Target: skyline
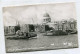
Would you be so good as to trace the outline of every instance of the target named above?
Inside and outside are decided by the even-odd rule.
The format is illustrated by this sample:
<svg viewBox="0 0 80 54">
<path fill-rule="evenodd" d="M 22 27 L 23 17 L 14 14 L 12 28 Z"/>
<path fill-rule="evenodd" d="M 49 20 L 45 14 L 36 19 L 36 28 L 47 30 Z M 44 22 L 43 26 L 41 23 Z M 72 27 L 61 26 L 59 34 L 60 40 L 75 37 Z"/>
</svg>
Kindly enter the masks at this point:
<svg viewBox="0 0 80 54">
<path fill-rule="evenodd" d="M 17 20 L 18 22 L 19 20 L 20 24 L 27 23 L 25 24 L 30 24 L 35 23 L 33 24 L 38 24 L 42 23 L 42 19 L 46 18 L 42 16 L 47 13 L 51 16 L 50 17 L 52 22 L 55 21 L 59 21 L 63 19 L 68 20 L 71 18 L 76 19 L 76 15 L 75 4 L 73 3 L 58 3 L 60 4 L 56 3 L 58 4 L 50 4 L 38 5 L 34 5 L 20 6 L 7 7 L 3 7 L 3 11 L 4 25 L 8 26 L 9 25 L 13 26 L 14 25 L 15 25 Z"/>
</svg>

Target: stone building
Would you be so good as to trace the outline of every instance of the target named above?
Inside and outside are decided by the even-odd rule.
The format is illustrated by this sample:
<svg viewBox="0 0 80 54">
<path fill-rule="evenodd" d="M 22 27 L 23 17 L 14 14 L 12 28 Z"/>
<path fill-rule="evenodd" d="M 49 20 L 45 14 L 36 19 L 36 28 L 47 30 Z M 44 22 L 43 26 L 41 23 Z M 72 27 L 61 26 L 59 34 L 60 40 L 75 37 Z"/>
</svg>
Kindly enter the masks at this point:
<svg viewBox="0 0 80 54">
<path fill-rule="evenodd" d="M 43 15 L 43 19 L 41 20 L 43 20 L 42 24 L 38 25 L 40 26 L 39 29 L 40 32 L 47 32 L 45 31 L 49 30 L 49 25 L 47 24 L 51 22 L 51 19 L 48 13 L 46 13 Z"/>
<path fill-rule="evenodd" d="M 7 35 L 15 34 L 15 26 L 4 26 L 4 34 Z"/>
</svg>

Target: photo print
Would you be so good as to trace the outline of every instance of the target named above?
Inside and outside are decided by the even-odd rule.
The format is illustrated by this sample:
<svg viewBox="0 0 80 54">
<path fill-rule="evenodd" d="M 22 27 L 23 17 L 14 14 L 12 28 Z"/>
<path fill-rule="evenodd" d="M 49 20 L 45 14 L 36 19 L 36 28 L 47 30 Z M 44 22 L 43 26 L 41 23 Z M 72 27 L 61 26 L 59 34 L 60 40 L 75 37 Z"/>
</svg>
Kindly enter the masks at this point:
<svg viewBox="0 0 80 54">
<path fill-rule="evenodd" d="M 3 7 L 2 12 L 3 10 L 3 16 L 4 30 L 5 42 L 6 52 L 8 53 L 23 52 L 35 51 L 44 50 L 52 50 L 59 49 L 74 48 L 78 48 L 78 36 L 77 25 L 76 10 L 75 3 L 73 2 L 69 2 L 67 3 L 60 3 L 42 4 L 30 5 L 14 6 Z"/>
</svg>

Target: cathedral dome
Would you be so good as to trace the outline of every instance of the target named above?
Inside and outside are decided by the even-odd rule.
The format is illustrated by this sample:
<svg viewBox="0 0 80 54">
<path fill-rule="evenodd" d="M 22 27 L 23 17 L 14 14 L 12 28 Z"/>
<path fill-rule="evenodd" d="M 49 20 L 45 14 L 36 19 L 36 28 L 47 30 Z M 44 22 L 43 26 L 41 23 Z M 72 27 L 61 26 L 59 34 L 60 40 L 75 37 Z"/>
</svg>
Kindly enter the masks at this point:
<svg viewBox="0 0 80 54">
<path fill-rule="evenodd" d="M 48 13 L 46 13 L 42 16 L 45 17 L 50 17 Z"/>
</svg>

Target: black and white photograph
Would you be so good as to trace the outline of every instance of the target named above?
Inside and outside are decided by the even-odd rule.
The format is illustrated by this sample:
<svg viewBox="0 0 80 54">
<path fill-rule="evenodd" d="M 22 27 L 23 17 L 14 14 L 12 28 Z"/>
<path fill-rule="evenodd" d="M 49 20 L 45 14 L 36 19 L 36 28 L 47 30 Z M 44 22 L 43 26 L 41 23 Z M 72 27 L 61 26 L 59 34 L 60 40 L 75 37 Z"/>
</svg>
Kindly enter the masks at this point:
<svg viewBox="0 0 80 54">
<path fill-rule="evenodd" d="M 42 4 L 28 5 L 12 6 L 3 7 L 2 9 L 3 15 L 3 17 L 4 31 L 5 43 L 6 53 L 10 53 L 25 52 L 37 51 L 48 50 L 53 50 L 73 48 L 78 48 L 78 34 L 77 25 L 76 10 L 75 2 L 67 2 L 65 3 L 56 3 Z"/>
</svg>

